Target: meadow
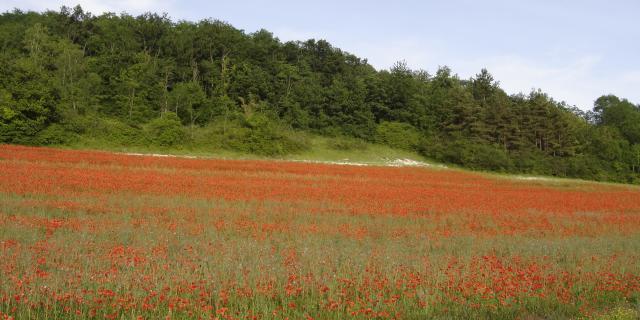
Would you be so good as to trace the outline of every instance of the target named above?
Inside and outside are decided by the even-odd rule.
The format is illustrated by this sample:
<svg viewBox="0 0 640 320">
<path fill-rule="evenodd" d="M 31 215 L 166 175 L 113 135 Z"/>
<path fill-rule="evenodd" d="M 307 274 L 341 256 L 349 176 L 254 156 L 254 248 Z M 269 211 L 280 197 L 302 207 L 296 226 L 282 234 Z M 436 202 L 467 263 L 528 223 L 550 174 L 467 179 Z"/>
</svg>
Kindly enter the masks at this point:
<svg viewBox="0 0 640 320">
<path fill-rule="evenodd" d="M 386 319 L 471 318 L 538 319 L 586 318 L 619 313 L 633 318 L 640 309 L 640 187 L 566 180 L 526 180 L 447 169 L 342 166 L 281 161 L 196 159 L 124 155 L 105 152 L 0 145 L 0 319 L 68 319 L 79 318 L 134 319 Z"/>
</svg>

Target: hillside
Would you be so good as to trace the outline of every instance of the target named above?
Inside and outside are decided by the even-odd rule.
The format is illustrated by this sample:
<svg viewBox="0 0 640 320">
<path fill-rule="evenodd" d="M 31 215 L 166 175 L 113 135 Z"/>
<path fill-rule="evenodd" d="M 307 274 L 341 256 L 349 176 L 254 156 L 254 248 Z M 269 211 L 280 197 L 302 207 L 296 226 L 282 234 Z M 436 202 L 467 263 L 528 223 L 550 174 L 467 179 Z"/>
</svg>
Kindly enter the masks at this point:
<svg viewBox="0 0 640 320">
<path fill-rule="evenodd" d="M 363 59 L 334 47 L 325 40 L 307 40 L 284 43 L 265 29 L 250 34 L 218 20 L 172 21 L 168 16 L 150 13 L 139 16 L 108 14 L 95 16 L 78 8 L 63 8 L 57 12 L 8 12 L 0 15 L 0 143 L 32 145 L 55 145 L 75 148 L 149 150 L 246 155 L 265 157 L 324 157 L 316 153 L 360 152 L 365 149 L 383 152 L 417 154 L 431 160 L 475 169 L 633 183 L 640 183 L 640 110 L 638 105 L 611 95 L 601 96 L 588 113 L 555 100 L 539 90 L 524 94 L 508 95 L 486 69 L 470 79 L 461 79 L 448 67 L 441 67 L 432 73 L 422 70 L 411 70 L 401 61 L 387 70 L 376 70 Z"/>
</svg>

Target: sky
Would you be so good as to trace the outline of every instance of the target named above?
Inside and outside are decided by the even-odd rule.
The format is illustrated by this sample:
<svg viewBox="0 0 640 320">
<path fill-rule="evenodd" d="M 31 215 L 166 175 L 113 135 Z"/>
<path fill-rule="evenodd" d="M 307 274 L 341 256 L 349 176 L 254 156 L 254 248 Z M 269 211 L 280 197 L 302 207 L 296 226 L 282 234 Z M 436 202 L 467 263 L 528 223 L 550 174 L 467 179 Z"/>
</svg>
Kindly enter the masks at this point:
<svg viewBox="0 0 640 320">
<path fill-rule="evenodd" d="M 273 32 L 281 41 L 315 39 L 325 39 L 337 47 L 363 58 L 378 69 L 388 69 L 397 61 L 403 60 L 413 69 L 423 69 L 433 74 L 441 66 L 448 66 L 463 79 L 472 77 L 485 67 L 509 94 L 526 93 L 538 88 L 548 93 L 555 99 L 586 110 L 591 109 L 596 98 L 604 94 L 614 94 L 640 104 L 640 27 L 636 20 L 640 15 L 640 1 L 636 0 L 484 0 L 415 1 L 403 0 L 390 1 L 330 0 L 317 1 L 283 0 L 260 1 L 256 0 L 139 0 L 135 1 L 115 0 L 74 0 L 70 1 L 24 0 L 0 0 L 0 11 L 16 9 L 40 11 L 57 10 L 63 5 L 72 7 L 78 4 L 95 15 L 105 12 L 140 14 L 146 12 L 167 13 L 174 21 L 183 20 L 195 21 L 207 18 L 223 20 L 248 33 L 263 29 Z"/>
</svg>

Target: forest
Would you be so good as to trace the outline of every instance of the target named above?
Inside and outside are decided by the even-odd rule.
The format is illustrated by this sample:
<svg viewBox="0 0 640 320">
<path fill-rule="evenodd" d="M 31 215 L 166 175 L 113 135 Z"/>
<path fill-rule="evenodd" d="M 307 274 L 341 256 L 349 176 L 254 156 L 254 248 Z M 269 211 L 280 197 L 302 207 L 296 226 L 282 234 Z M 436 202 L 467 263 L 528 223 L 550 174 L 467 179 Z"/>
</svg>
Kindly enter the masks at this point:
<svg viewBox="0 0 640 320">
<path fill-rule="evenodd" d="M 432 72 L 411 69 L 401 60 L 387 70 L 377 70 L 364 59 L 337 48 L 324 40 L 282 41 L 265 29 L 250 34 L 219 20 L 173 21 L 165 14 L 148 13 L 138 16 L 108 13 L 96 16 L 77 6 L 43 13 L 14 10 L 0 15 L 0 143 L 30 145 L 69 145 L 80 139 L 91 139 L 100 143 L 126 146 L 145 145 L 168 147 L 196 144 L 273 157 L 294 153 L 309 147 L 308 135 L 316 135 L 333 138 L 335 148 L 361 148 L 364 141 L 417 152 L 430 159 L 470 169 L 567 177 L 640 184 L 640 106 L 620 97 L 603 93 L 588 112 L 554 99 L 540 90 L 512 95 L 506 93 L 489 71 L 483 69 L 469 79 L 462 79 L 445 65 Z"/>
</svg>

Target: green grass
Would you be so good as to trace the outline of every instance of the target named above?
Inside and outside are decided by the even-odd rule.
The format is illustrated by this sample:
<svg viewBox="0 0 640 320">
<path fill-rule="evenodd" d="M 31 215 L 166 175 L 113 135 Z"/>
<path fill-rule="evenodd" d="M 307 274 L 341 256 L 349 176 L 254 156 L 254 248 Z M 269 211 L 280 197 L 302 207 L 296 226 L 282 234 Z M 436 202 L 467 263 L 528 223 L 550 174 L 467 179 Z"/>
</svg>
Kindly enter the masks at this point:
<svg viewBox="0 0 640 320">
<path fill-rule="evenodd" d="M 431 162 L 417 153 L 405 150 L 401 150 L 382 145 L 362 142 L 363 148 L 348 150 L 339 150 L 330 146 L 331 138 L 314 135 L 309 135 L 310 149 L 303 151 L 283 156 L 269 157 L 229 150 L 214 144 L 192 143 L 181 146 L 173 147 L 145 146 L 128 146 L 118 145 L 108 141 L 87 137 L 82 137 L 77 141 L 67 145 L 55 146 L 57 147 L 78 150 L 102 150 L 116 152 L 154 154 L 164 154 L 180 156 L 191 156 L 221 159 L 270 159 L 339 162 L 353 162 L 370 164 L 374 165 L 379 164 L 381 165 L 396 159 L 409 159 L 424 162 Z"/>
<path fill-rule="evenodd" d="M 636 308 L 636 309 L 628 307 L 618 307 L 610 311 L 596 315 L 592 317 L 588 317 L 583 319 L 602 320 L 633 320 L 640 319 L 640 308 Z"/>
</svg>

